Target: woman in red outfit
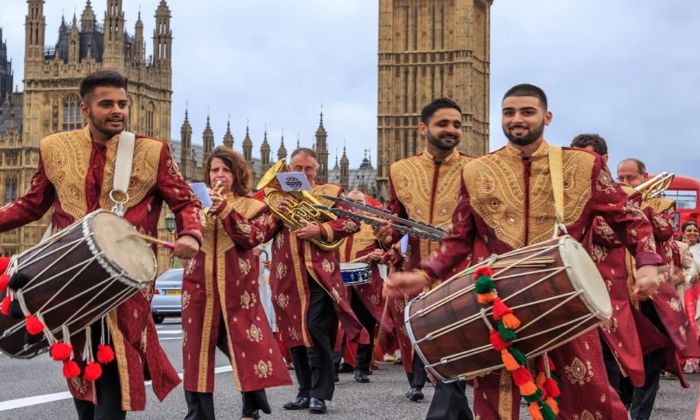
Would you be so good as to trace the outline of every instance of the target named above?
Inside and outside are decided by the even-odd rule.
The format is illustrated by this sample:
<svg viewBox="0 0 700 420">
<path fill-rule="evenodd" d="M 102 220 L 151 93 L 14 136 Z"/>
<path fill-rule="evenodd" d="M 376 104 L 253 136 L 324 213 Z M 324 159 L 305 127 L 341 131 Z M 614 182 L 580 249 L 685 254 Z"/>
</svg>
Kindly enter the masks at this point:
<svg viewBox="0 0 700 420">
<path fill-rule="evenodd" d="M 243 402 L 242 419 L 258 419 L 261 411 L 269 415 L 270 409 L 264 388 L 292 384 L 260 301 L 258 285 L 259 270 L 252 249 L 263 241 L 270 214 L 265 204 L 248 196 L 250 192 L 250 174 L 248 166 L 242 156 L 225 147 L 217 147 L 208 159 L 205 170 L 206 183 L 211 189 L 212 206 L 207 211 L 203 244 L 197 256 L 185 270 L 182 300 L 184 386 L 188 410 L 186 420 L 214 419 L 213 397 L 215 352 L 216 346 L 229 357 L 236 385 L 242 393 Z"/>
</svg>

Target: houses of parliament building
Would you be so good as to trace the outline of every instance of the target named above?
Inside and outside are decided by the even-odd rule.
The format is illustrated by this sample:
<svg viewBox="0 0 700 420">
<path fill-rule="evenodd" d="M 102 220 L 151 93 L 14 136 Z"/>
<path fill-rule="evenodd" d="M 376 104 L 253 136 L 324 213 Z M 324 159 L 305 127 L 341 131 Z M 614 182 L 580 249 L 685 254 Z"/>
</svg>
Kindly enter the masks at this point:
<svg viewBox="0 0 700 420">
<path fill-rule="evenodd" d="M 81 128 L 84 123 L 80 110 L 79 83 L 87 74 L 102 68 L 114 68 L 129 78 L 128 96 L 130 107 L 128 130 L 167 140 L 184 176 L 191 181 L 202 180 L 203 162 L 215 145 L 224 144 L 240 152 L 251 165 L 256 180 L 277 160 L 288 155 L 284 139 L 268 139 L 266 130 L 258 141 L 253 140 L 248 127 L 240 144 L 235 140 L 229 124 L 218 142 L 210 120 L 191 122 L 187 111 L 182 118 L 179 141 L 171 140 L 172 48 L 171 12 L 166 0 L 161 0 L 156 9 L 150 56 L 146 54 L 146 37 L 140 13 L 132 32 L 126 28 L 122 0 L 107 0 L 103 20 L 99 22 L 90 0 L 86 0 L 82 13 L 60 23 L 57 42 L 46 48 L 44 0 L 28 0 L 25 22 L 23 91 L 13 90 L 15 76 L 7 52 L 7 43 L 20 40 L 5 40 L 0 27 L 0 196 L 6 204 L 25 192 L 38 165 L 40 140 L 53 132 Z M 375 169 L 369 146 L 360 165 L 352 169 L 345 150 L 329 164 L 328 136 L 321 112 L 312 145 L 319 157 L 319 179 L 342 184 L 347 188 L 358 187 L 381 199 L 388 198 L 388 176 L 390 163 L 422 151 L 423 146 L 416 130 L 421 107 L 435 97 L 448 96 L 456 100 L 463 108 L 463 139 L 459 148 L 470 155 L 480 155 L 488 151 L 489 65 L 490 0 L 378 0 L 379 14 L 377 153 Z M 5 256 L 21 252 L 39 242 L 50 220 L 46 217 L 24 227 L 0 234 L 0 250 Z M 193 123 L 204 125 L 200 142 L 194 143 Z"/>
</svg>

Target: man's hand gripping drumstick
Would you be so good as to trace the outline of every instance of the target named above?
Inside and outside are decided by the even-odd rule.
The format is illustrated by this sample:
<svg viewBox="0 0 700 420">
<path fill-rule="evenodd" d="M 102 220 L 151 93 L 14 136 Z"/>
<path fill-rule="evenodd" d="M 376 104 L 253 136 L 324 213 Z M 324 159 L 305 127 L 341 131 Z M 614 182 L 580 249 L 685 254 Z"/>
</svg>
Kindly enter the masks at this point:
<svg viewBox="0 0 700 420">
<path fill-rule="evenodd" d="M 146 241 L 171 250 L 172 255 L 184 260 L 194 258 L 199 250 L 199 243 L 194 237 L 187 235 L 183 235 L 174 242 L 163 241 L 154 237 L 137 232 L 133 232 L 129 236 L 136 236 Z"/>
<path fill-rule="evenodd" d="M 642 301 L 647 300 L 656 290 L 660 284 L 660 278 L 659 267 L 648 265 L 639 267 L 635 274 L 635 284 L 633 290 L 633 295 L 637 300 Z"/>
</svg>

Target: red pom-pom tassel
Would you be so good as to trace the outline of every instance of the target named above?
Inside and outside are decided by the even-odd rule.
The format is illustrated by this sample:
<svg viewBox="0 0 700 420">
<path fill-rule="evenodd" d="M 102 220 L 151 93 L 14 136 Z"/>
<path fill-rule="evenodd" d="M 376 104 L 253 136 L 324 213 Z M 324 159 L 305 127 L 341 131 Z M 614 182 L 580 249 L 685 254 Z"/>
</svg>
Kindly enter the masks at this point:
<svg viewBox="0 0 700 420">
<path fill-rule="evenodd" d="M 80 375 L 81 370 L 77 363 L 73 360 L 69 360 L 65 362 L 64 361 L 63 370 L 63 376 L 68 379 L 74 378 Z"/>
<path fill-rule="evenodd" d="M 9 265 L 11 259 L 6 257 L 0 257 L 0 273 L 4 273 Z"/>
<path fill-rule="evenodd" d="M 490 266 L 483 266 L 476 269 L 473 275 L 474 280 L 479 279 L 477 278 L 483 275 L 484 276 L 490 277 L 494 274 Z"/>
<path fill-rule="evenodd" d="M 492 346 L 495 350 L 500 352 L 504 350 L 511 345 L 511 342 L 507 342 L 502 339 L 497 329 L 492 329 L 489 336 L 490 342 Z"/>
<path fill-rule="evenodd" d="M 519 387 L 527 383 L 532 381 L 532 376 L 527 368 L 521 367 L 511 372 L 512 374 L 513 382 Z"/>
<path fill-rule="evenodd" d="M 545 370 L 544 361 L 544 357 L 546 356 L 541 356 L 543 357 L 538 358 L 537 362 L 538 364 L 538 370 L 543 371 Z M 547 359 L 549 366 L 549 370 L 552 371 L 556 371 L 555 366 L 551 358 L 547 354 Z"/>
<path fill-rule="evenodd" d="M 10 306 L 12 302 L 10 295 L 9 294 L 5 296 L 0 305 L 0 311 L 3 315 L 8 316 L 10 312 Z"/>
<path fill-rule="evenodd" d="M 71 345 L 67 343 L 59 342 L 55 342 L 51 347 L 49 352 L 52 359 L 56 361 L 64 361 L 70 357 L 73 350 Z"/>
<path fill-rule="evenodd" d="M 545 381 L 544 386 L 544 390 L 549 397 L 555 398 L 559 397 L 560 393 L 560 390 L 557 383 L 552 377 L 548 377 Z"/>
<path fill-rule="evenodd" d="M 0 275 L 0 292 L 5 292 L 7 289 L 9 283 L 10 277 L 7 273 L 3 273 L 5 274 Z"/>
<path fill-rule="evenodd" d="M 26 326 L 27 332 L 31 335 L 36 335 L 41 333 L 44 329 L 44 325 L 39 319 L 34 316 L 30 314 L 26 316 L 25 321 L 26 319 Z"/>
<path fill-rule="evenodd" d="M 112 348 L 109 345 L 102 344 L 98 345 L 97 353 L 96 357 L 98 362 L 102 364 L 107 364 L 113 361 L 115 356 Z"/>
<path fill-rule="evenodd" d="M 499 320 L 506 314 L 512 313 L 512 311 L 500 298 L 496 298 L 492 300 L 493 316 L 495 320 Z"/>
<path fill-rule="evenodd" d="M 94 381 L 98 379 L 102 374 L 102 369 L 99 363 L 92 361 L 94 362 L 89 362 L 86 366 L 84 370 L 84 379 L 88 381 Z"/>
</svg>

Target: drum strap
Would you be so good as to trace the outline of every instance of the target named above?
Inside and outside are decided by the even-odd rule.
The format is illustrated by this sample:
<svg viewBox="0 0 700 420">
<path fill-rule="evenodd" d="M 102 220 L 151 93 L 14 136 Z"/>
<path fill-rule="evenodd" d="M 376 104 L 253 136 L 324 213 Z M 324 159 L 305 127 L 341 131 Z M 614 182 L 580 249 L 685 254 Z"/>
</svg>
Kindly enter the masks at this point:
<svg viewBox="0 0 700 420">
<path fill-rule="evenodd" d="M 135 143 L 135 134 L 127 131 L 122 131 L 118 142 L 114 174 L 113 188 L 110 193 L 110 197 L 115 204 L 112 211 L 122 217 L 124 213 L 124 205 L 128 200 L 128 188 L 132 170 L 132 166 Z M 115 199 L 117 193 L 124 199 Z"/>
<path fill-rule="evenodd" d="M 560 229 L 566 233 L 566 229 L 564 223 L 564 194 L 563 171 L 563 163 L 562 150 L 561 146 L 549 144 L 549 158 L 550 174 L 554 199 L 555 215 L 556 219 L 555 236 Z"/>
</svg>

